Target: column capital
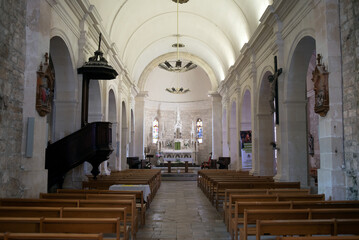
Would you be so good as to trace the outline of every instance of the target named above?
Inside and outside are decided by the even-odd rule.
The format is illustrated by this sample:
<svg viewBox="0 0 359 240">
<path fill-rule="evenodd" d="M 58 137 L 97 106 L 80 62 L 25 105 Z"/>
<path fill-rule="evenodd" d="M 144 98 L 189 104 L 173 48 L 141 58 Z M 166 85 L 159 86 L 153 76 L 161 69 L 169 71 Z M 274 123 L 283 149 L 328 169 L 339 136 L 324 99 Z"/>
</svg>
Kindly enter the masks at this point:
<svg viewBox="0 0 359 240">
<path fill-rule="evenodd" d="M 136 101 L 142 101 L 140 100 L 144 101 L 146 97 L 147 99 L 148 95 L 148 91 L 143 91 L 139 92 L 136 96 Z"/>
</svg>

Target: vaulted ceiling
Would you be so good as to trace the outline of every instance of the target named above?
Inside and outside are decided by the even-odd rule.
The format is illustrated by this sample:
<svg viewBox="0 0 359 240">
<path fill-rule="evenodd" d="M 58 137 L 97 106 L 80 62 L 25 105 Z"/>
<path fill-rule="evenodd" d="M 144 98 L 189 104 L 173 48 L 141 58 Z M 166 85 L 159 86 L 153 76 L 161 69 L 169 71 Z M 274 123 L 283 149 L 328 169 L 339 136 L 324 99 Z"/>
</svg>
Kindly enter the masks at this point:
<svg viewBox="0 0 359 240">
<path fill-rule="evenodd" d="M 228 70 L 239 56 L 241 48 L 249 39 L 259 24 L 259 19 L 272 0 L 190 0 L 184 4 L 179 4 L 179 42 L 185 44 L 185 48 L 181 48 L 180 58 L 191 60 L 204 69 L 212 72 L 218 83 L 225 78 Z M 90 0 L 91 4 L 95 5 L 102 18 L 102 22 L 111 39 L 116 45 L 119 50 L 119 54 L 133 80 L 137 83 L 144 72 L 153 69 L 166 57 L 176 59 L 176 49 L 171 46 L 177 42 L 177 4 L 171 0 Z"/>
</svg>

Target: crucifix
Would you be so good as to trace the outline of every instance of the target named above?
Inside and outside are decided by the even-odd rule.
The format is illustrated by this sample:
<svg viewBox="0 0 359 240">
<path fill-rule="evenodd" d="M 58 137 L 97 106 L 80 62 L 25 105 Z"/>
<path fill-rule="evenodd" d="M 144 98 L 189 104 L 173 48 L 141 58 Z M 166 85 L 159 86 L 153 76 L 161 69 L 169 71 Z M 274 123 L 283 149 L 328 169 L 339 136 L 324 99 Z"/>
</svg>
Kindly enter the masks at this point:
<svg viewBox="0 0 359 240">
<path fill-rule="evenodd" d="M 274 57 L 274 62 L 275 70 L 274 75 L 269 75 L 268 78 L 270 84 L 270 88 L 271 92 L 269 101 L 271 109 L 271 113 L 273 114 L 275 112 L 276 125 L 280 124 L 279 123 L 279 115 L 278 96 L 278 80 L 279 76 L 282 72 L 282 68 L 278 69 L 277 66 L 277 56 Z"/>
</svg>

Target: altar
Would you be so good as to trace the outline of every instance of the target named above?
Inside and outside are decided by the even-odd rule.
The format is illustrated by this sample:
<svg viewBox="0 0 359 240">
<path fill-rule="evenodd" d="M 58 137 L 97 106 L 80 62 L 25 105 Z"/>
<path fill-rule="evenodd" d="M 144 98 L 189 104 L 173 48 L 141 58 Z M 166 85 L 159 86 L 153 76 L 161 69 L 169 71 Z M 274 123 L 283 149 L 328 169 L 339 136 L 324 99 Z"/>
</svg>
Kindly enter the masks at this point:
<svg viewBox="0 0 359 240">
<path fill-rule="evenodd" d="M 174 150 L 172 149 L 165 149 L 161 151 L 163 152 L 162 153 L 164 161 L 179 161 L 183 162 L 188 161 L 189 163 L 193 163 L 193 160 L 195 156 L 195 152 L 191 149 Z"/>
</svg>

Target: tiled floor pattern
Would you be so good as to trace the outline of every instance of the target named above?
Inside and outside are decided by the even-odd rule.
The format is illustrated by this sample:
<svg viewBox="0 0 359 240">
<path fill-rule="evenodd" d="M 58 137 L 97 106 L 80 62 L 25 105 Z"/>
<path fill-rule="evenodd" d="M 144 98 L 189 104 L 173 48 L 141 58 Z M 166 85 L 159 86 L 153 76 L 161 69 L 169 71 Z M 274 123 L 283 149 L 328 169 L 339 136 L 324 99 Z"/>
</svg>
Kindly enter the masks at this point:
<svg viewBox="0 0 359 240">
<path fill-rule="evenodd" d="M 230 239 L 230 234 L 226 231 L 226 227 L 222 220 L 222 218 L 202 192 L 197 186 L 196 181 L 162 181 L 161 186 L 154 199 L 150 207 L 146 213 L 146 224 L 140 228 L 137 234 L 137 240 L 144 240 L 156 239 L 160 240 L 225 240 Z"/>
</svg>

